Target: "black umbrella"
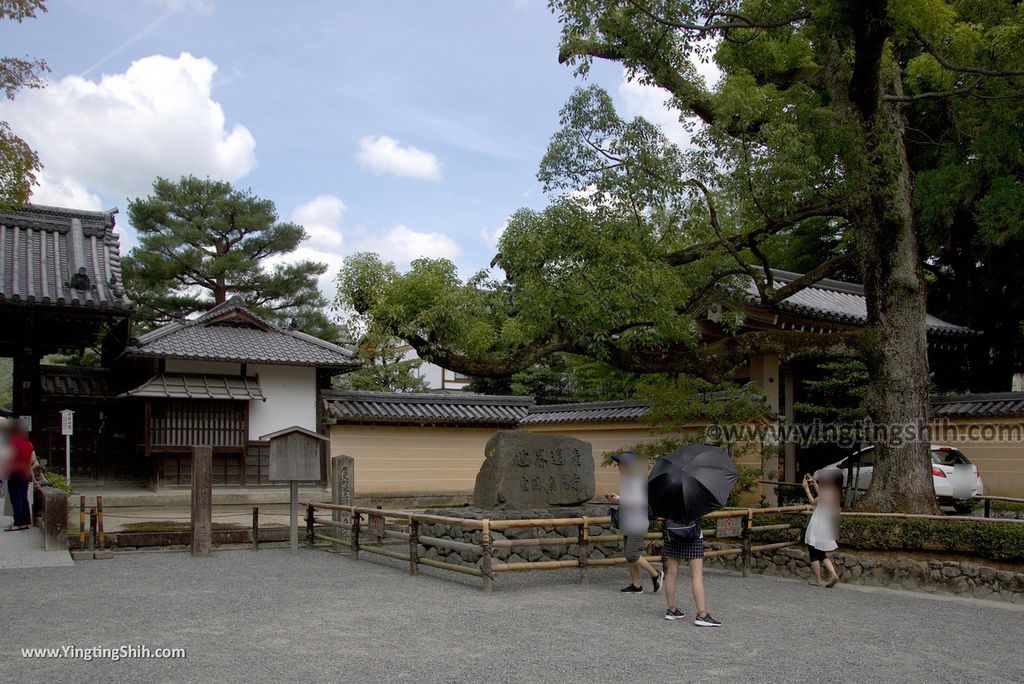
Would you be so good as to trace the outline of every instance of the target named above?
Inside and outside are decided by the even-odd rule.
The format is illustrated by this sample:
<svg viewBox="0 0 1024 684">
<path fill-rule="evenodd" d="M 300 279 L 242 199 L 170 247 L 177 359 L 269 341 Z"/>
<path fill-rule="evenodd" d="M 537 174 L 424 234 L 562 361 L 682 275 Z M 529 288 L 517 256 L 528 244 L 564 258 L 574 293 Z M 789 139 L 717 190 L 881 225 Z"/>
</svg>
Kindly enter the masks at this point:
<svg viewBox="0 0 1024 684">
<path fill-rule="evenodd" d="M 670 519 L 685 523 L 695 520 L 709 512 L 724 506 L 739 475 L 726 448 L 702 444 L 692 444 L 662 456 L 656 463 L 649 474 L 648 499 L 651 516 Z"/>
</svg>

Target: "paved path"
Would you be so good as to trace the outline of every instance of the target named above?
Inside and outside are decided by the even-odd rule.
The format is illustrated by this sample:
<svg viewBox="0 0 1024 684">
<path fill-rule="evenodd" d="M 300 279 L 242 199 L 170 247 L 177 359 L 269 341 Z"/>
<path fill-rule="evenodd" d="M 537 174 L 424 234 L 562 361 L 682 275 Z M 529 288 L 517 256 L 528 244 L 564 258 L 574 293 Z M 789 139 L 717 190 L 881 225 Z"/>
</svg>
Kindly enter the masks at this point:
<svg viewBox="0 0 1024 684">
<path fill-rule="evenodd" d="M 319 551 L 236 550 L 197 560 L 184 553 L 155 552 L 119 555 L 112 560 L 81 562 L 72 567 L 6 572 L 1 579 L 5 596 L 21 598 L 18 610 L 4 612 L 3 682 L 147 681 L 434 682 L 734 681 L 983 682 L 1024 681 L 1024 652 L 1022 644 L 1023 607 L 870 588 L 814 589 L 799 581 L 709 571 L 707 581 L 711 610 L 725 625 L 718 630 L 700 629 L 687 622 L 665 622 L 662 595 L 619 595 L 624 576 L 622 569 L 593 570 L 590 587 L 578 587 L 572 570 L 499 577 L 495 593 L 485 596 L 475 581 L 428 569 L 414 578 L 386 559 L 356 560 Z M 185 660 L 36 660 L 21 657 L 21 647 L 137 645 L 187 648 Z M 681 608 L 693 615 L 687 591 Z"/>
<path fill-rule="evenodd" d="M 43 551 L 43 534 L 39 528 L 34 527 L 29 530 L 13 532 L 6 532 L 0 531 L 0 572 L 7 570 L 23 568 L 36 568 L 58 566 L 72 566 L 73 562 L 68 551 Z M 13 520 L 10 516 L 0 515 L 0 530 L 12 524 Z M 4 575 L 0 574 L 1 583 Z"/>
</svg>

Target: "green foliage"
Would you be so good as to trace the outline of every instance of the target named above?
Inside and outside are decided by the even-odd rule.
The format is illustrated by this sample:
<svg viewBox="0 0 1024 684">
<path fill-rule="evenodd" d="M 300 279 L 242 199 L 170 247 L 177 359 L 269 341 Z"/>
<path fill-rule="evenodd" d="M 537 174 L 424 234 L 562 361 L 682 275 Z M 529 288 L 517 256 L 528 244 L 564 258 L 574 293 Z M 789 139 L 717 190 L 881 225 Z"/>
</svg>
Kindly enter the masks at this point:
<svg viewBox="0 0 1024 684">
<path fill-rule="evenodd" d="M 366 391 L 399 392 L 425 392 L 430 389 L 426 381 L 417 375 L 416 370 L 422 365 L 422 361 L 418 359 L 405 360 L 404 356 L 405 352 L 400 340 L 388 335 L 382 335 L 370 332 L 364 335 L 356 345 L 357 357 L 364 364 L 357 370 L 334 378 L 334 385 L 339 388 Z"/>
<path fill-rule="evenodd" d="M 11 409 L 13 400 L 13 359 L 5 357 L 0 357 L 0 407 Z"/>
<path fill-rule="evenodd" d="M 147 328 L 209 308 L 239 294 L 252 309 L 286 327 L 291 327 L 334 342 L 339 333 L 324 313 L 326 302 L 318 289 L 317 278 L 326 271 L 326 264 L 308 261 L 268 266 L 269 259 L 294 252 L 307 237 L 302 225 L 279 222 L 274 202 L 234 188 L 229 183 L 187 176 L 175 181 L 159 178 L 153 183 L 153 195 L 129 202 L 129 219 L 139 235 L 139 244 L 124 261 L 125 282 L 131 299 L 137 304 L 136 322 Z"/>
<path fill-rule="evenodd" d="M 14 133 L 7 122 L 0 120 L 0 209 L 18 206 L 28 202 L 38 173 L 43 168 L 35 151 L 23 140 Z M 12 100 L 20 90 L 41 88 L 46 86 L 42 76 L 50 70 L 44 61 L 4 56 L 0 56 L 0 91 L 8 100 Z M 47 11 L 43 0 L 3 0 L 0 4 L 0 21 L 7 20 L 19 22 Z"/>
<path fill-rule="evenodd" d="M 42 472 L 41 478 L 46 480 L 52 487 L 70 495 L 72 493 L 72 489 L 65 476 L 62 474 L 47 470 Z"/>
<path fill-rule="evenodd" d="M 1024 561 L 1024 526 L 1011 523 L 998 523 L 951 520 L 894 519 L 890 518 L 858 518 L 842 518 L 840 530 L 840 544 L 854 548 L 876 550 L 918 550 L 930 548 L 940 548 L 947 551 L 969 554 L 1000 561 Z"/>
<path fill-rule="evenodd" d="M 919 551 L 940 550 L 999 561 L 1016 562 L 1024 561 L 1024 524 L 947 519 L 902 518 L 857 516 L 841 516 L 839 540 L 840 548 L 882 551 Z M 796 529 L 780 532 L 757 533 L 757 543 L 768 543 L 776 541 L 793 541 L 803 539 L 798 531 L 806 525 L 806 516 L 802 514 L 768 514 L 757 516 L 755 525 L 790 524 Z"/>
</svg>

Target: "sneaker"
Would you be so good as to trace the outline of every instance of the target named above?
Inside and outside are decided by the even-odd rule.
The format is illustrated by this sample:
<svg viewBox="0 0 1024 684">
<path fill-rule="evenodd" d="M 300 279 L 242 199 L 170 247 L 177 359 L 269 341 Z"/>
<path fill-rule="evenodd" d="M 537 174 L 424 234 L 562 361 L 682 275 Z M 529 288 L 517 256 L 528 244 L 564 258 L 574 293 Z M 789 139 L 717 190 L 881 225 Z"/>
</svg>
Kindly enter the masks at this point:
<svg viewBox="0 0 1024 684">
<path fill-rule="evenodd" d="M 663 583 L 664 577 L 664 571 L 659 571 L 657 575 L 652 578 L 653 590 L 654 593 L 657 593 L 660 589 Z"/>
<path fill-rule="evenodd" d="M 636 586 L 631 584 L 621 590 L 621 593 L 643 593 L 644 589 L 640 586 Z"/>
<path fill-rule="evenodd" d="M 685 618 L 685 614 L 677 609 L 672 609 L 670 610 L 666 610 L 665 617 L 666 620 L 672 621 Z"/>
<path fill-rule="evenodd" d="M 698 614 L 695 619 L 694 624 L 700 627 L 717 627 L 722 626 L 720 622 L 711 617 L 711 616 L 708 612 L 702 616 Z"/>
</svg>

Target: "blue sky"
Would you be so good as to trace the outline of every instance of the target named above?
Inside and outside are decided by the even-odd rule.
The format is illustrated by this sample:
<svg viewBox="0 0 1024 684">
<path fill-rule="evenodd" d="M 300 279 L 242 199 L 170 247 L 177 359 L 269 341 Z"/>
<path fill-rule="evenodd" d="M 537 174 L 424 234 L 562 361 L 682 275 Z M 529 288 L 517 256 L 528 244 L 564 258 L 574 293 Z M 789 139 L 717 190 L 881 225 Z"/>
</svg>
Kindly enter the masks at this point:
<svg viewBox="0 0 1024 684">
<path fill-rule="evenodd" d="M 135 243 L 125 212 L 128 199 L 145 193 L 155 176 L 191 173 L 226 179 L 275 201 L 282 219 L 299 219 L 312 235 L 300 254 L 338 264 L 344 255 L 369 248 L 404 266 L 417 255 L 452 257 L 465 276 L 488 263 L 504 220 L 520 206 L 541 207 L 546 203 L 535 175 L 550 136 L 557 128 L 559 110 L 578 83 L 570 68 L 557 64 L 558 23 L 542 0 L 343 2 L 265 2 L 178 0 L 92 2 L 51 1 L 48 14 L 21 24 L 0 24 L 2 53 L 46 58 L 52 69 L 49 88 L 0 104 L 0 116 L 37 149 L 46 167 L 36 202 L 95 209 L 120 206 L 119 224 L 126 248 Z M 662 93 L 624 81 L 621 67 L 599 64 L 589 79 L 613 92 L 624 114 L 643 114 L 661 123 L 672 137 L 678 123 L 661 105 Z"/>
</svg>

